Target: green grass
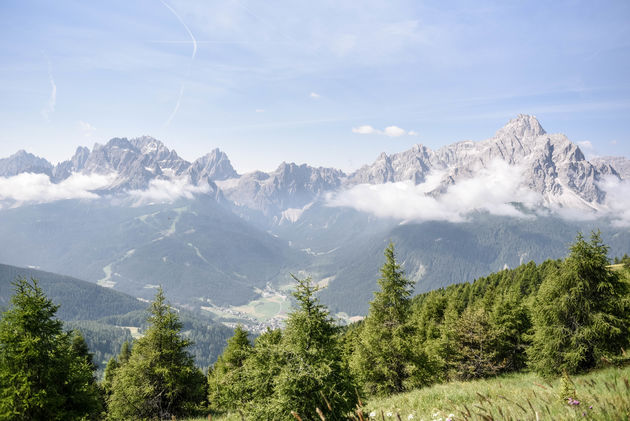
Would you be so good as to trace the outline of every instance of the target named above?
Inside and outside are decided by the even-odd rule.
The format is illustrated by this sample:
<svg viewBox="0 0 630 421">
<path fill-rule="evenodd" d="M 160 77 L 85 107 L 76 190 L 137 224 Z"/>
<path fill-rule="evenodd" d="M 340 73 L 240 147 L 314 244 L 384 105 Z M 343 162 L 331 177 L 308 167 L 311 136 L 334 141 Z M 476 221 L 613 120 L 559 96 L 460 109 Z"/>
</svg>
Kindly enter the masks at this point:
<svg viewBox="0 0 630 421">
<path fill-rule="evenodd" d="M 417 390 L 387 398 L 371 400 L 366 406 L 366 413 L 375 412 L 380 421 L 382 413 L 393 413 L 392 419 L 397 419 L 396 412 L 405 420 L 412 414 L 414 420 L 446 419 L 450 414 L 454 415 L 453 420 L 521 420 L 552 419 L 556 420 L 577 419 L 610 420 L 628 420 L 630 412 L 630 367 L 620 368 L 610 368 L 593 372 L 586 375 L 573 377 L 577 399 L 580 405 L 569 405 L 559 398 L 560 380 L 546 382 L 533 373 L 507 375 L 496 378 L 466 382 L 453 382 Z"/>
<path fill-rule="evenodd" d="M 374 398 L 365 403 L 365 414 L 375 413 L 375 420 L 398 421 L 398 414 L 402 420 L 446 420 L 451 413 L 455 416 L 451 420 L 567 420 L 575 419 L 594 420 L 630 420 L 630 367 L 620 368 L 613 367 L 595 371 L 585 375 L 572 377 L 580 405 L 569 405 L 558 397 L 561 386 L 559 379 L 548 382 L 531 373 L 512 374 L 490 379 L 465 382 L 452 382 L 416 390 L 386 398 Z M 213 421 L 241 421 L 239 413 L 213 417 Z M 188 420 L 193 421 L 208 420 L 203 417 Z"/>
</svg>

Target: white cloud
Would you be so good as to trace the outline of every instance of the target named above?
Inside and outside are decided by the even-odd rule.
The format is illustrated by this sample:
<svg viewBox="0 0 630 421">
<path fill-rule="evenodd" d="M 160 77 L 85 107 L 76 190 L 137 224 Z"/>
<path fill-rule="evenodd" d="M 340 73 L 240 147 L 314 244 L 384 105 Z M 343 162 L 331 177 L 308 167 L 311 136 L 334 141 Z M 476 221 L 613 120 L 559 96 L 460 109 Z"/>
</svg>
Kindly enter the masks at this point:
<svg viewBox="0 0 630 421">
<path fill-rule="evenodd" d="M 436 196 L 428 194 L 441 185 L 441 181 L 446 173 L 435 172 L 429 175 L 424 183 L 415 186 L 411 181 L 375 185 L 361 184 L 328 197 L 328 206 L 339 207 L 349 207 L 381 217 L 420 221 L 435 220 L 462 222 L 467 220 L 467 215 L 475 211 L 486 211 L 495 215 L 522 217 L 527 216 L 511 204 L 517 202 L 532 208 L 541 201 L 540 195 L 523 186 L 523 174 L 520 168 L 509 165 L 503 161 L 494 161 L 485 169 L 480 169 L 474 177 L 461 180 L 456 184 L 449 186 L 445 192 Z"/>
<path fill-rule="evenodd" d="M 593 145 L 590 141 L 586 140 L 587 141 L 581 141 L 577 142 L 580 148 L 581 148 L 589 152 L 594 150 L 594 146 Z"/>
<path fill-rule="evenodd" d="M 132 190 L 127 193 L 136 200 L 135 205 L 137 206 L 150 203 L 169 203 L 181 198 L 191 199 L 197 194 L 206 193 L 210 191 L 210 186 L 206 184 L 195 186 L 189 183 L 188 180 L 182 178 L 170 180 L 157 179 L 151 180 L 149 187 L 145 190 Z"/>
<path fill-rule="evenodd" d="M 389 126 L 382 130 L 377 129 L 370 125 L 365 125 L 361 126 L 352 128 L 352 133 L 363 134 L 375 134 L 384 135 L 390 137 L 398 137 L 406 135 L 412 136 L 416 136 L 419 134 L 414 131 L 407 131 L 397 126 Z"/>
<path fill-rule="evenodd" d="M 630 228 L 630 181 L 626 180 L 621 181 L 616 176 L 607 176 L 599 183 L 599 187 L 606 192 L 606 202 L 608 215 L 613 221 L 613 225 L 621 227 L 626 227 Z"/>
<path fill-rule="evenodd" d="M 96 128 L 89 123 L 84 121 L 80 121 L 78 122 L 80 130 L 83 132 L 85 138 L 91 138 L 93 133 L 96 131 Z"/>
<path fill-rule="evenodd" d="M 258 113 L 262 113 L 266 111 L 263 109 L 256 109 L 255 112 Z"/>
<path fill-rule="evenodd" d="M 45 203 L 67 199 L 94 199 L 99 196 L 92 191 L 105 187 L 113 181 L 114 175 L 106 175 L 94 174 L 90 175 L 80 174 L 74 174 L 59 183 L 52 183 L 48 175 L 43 174 L 24 173 L 11 177 L 0 177 L 0 202 L 10 201 L 12 206 L 18 206 L 24 203 Z"/>
<path fill-rule="evenodd" d="M 321 97 L 318 93 L 312 92 L 311 91 L 310 96 L 311 98 L 318 99 Z"/>
<path fill-rule="evenodd" d="M 364 125 L 358 127 L 352 128 L 352 132 L 354 133 L 361 134 L 374 134 L 378 132 L 375 128 L 369 125 Z"/>
<path fill-rule="evenodd" d="M 389 126 L 384 129 L 383 133 L 387 136 L 394 137 L 398 137 L 406 134 L 407 132 L 403 129 L 399 127 L 395 126 Z"/>
<path fill-rule="evenodd" d="M 419 133 L 413 130 L 409 131 L 407 134 L 410 136 L 419 136 Z"/>
</svg>

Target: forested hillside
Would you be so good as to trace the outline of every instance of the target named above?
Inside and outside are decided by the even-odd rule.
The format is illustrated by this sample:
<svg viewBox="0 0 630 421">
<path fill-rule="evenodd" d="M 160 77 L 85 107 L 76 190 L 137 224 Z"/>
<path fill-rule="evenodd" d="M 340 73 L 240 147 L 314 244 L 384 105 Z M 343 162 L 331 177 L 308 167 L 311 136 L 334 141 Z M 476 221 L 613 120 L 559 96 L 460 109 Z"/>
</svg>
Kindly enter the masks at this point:
<svg viewBox="0 0 630 421">
<path fill-rule="evenodd" d="M 530 371 L 560 401 L 548 413 L 564 414 L 580 402 L 572 376 L 609 366 L 626 367 L 630 362 L 625 350 L 630 344 L 630 259 L 626 256 L 611 263 L 600 233 L 594 231 L 588 240 L 579 234 L 565 259 L 549 260 L 539 265 L 532 262 L 469 282 L 455 285 L 414 296 L 414 286 L 397 260 L 393 242 L 386 249 L 378 285 L 365 320 L 342 328 L 316 296 L 321 287 L 308 278 L 295 278 L 294 302 L 284 329 L 269 330 L 252 341 L 240 325 L 215 363 L 204 374 L 199 367 L 216 353 L 227 336 L 216 325 L 170 306 L 161 287 L 148 309 L 108 315 L 94 321 L 72 320 L 63 325 L 56 317 L 57 306 L 47 297 L 37 282 L 20 279 L 14 283 L 10 305 L 0 320 L 0 412 L 16 407 L 20 414 L 42 416 L 55 405 L 69 419 L 149 420 L 212 414 L 220 417 L 235 413 L 242 419 L 363 420 L 370 416 L 365 402 L 387 402 L 386 398 L 444 383 L 462 382 Z M 97 370 L 94 358 L 108 360 L 101 383 L 86 379 Z M 129 341 L 129 337 L 118 336 L 120 326 L 136 326 L 142 334 Z M 29 398 L 32 389 L 50 389 L 58 398 Z M 626 409 L 630 402 L 608 386 L 609 397 Z M 606 415 L 615 406 L 605 402 L 591 413 Z M 51 376 L 69 383 L 66 391 L 45 380 Z M 125 340 L 117 356 L 108 357 L 115 342 Z M 464 405 L 459 410 L 462 419 L 474 418 Z M 419 408 L 411 406 L 397 411 L 413 414 Z M 597 387 L 589 383 L 589 400 Z M 34 377 L 30 368 L 34 363 L 39 371 Z M 83 332 L 64 333 L 62 327 Z M 550 381 L 560 378 L 558 389 Z M 539 412 L 544 404 L 534 401 Z M 511 414 L 519 406 L 508 406 Z M 82 404 L 72 400 L 80 395 Z"/>
<path fill-rule="evenodd" d="M 37 279 L 39 285 L 47 296 L 59 306 L 57 316 L 65 322 L 64 326 L 66 330 L 78 329 L 85 339 L 98 367 L 99 373 L 103 371 L 108 360 L 119 352 L 124 341 L 133 341 L 132 330 L 136 336 L 141 335 L 147 325 L 146 321 L 148 304 L 126 294 L 74 278 L 28 268 L 22 268 L 0 264 L 0 306 L 6 308 L 13 293 L 13 284 L 18 278 Z M 179 310 L 184 325 L 183 333 L 194 342 L 191 351 L 199 367 L 206 367 L 212 364 L 224 348 L 226 339 L 231 336 L 232 330 L 215 322 L 207 316 L 190 312 L 185 310 Z"/>
</svg>

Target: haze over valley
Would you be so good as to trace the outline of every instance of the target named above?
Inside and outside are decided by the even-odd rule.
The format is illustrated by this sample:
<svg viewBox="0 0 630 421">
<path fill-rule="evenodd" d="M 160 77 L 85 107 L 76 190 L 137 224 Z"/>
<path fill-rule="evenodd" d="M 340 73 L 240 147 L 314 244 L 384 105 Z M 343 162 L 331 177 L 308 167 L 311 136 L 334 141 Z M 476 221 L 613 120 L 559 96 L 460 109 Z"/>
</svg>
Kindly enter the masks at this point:
<svg viewBox="0 0 630 421">
<path fill-rule="evenodd" d="M 11 242 L 0 250 L 1 263 L 36 268 L 80 278 L 148 300 L 160 284 L 177 305 L 207 312 L 228 324 L 237 318 L 255 330 L 282 324 L 289 305 L 290 273 L 311 277 L 325 288 L 321 297 L 342 320 L 364 315 L 374 290 L 383 247 L 392 240 L 405 270 L 420 293 L 528 262 L 562 257 L 577 231 L 600 229 L 613 254 L 624 254 L 630 241 L 630 160 L 622 156 L 587 159 L 580 146 L 561 134 L 548 134 L 534 116 L 518 115 L 484 142 L 462 141 L 434 150 L 419 144 L 406 151 L 382 155 L 353 172 L 284 162 L 273 171 L 238 174 L 224 151 L 216 149 L 190 163 L 162 142 L 151 137 L 110 139 L 105 145 L 80 146 L 73 157 L 55 165 L 24 150 L 0 160 L 0 233 Z"/>
</svg>

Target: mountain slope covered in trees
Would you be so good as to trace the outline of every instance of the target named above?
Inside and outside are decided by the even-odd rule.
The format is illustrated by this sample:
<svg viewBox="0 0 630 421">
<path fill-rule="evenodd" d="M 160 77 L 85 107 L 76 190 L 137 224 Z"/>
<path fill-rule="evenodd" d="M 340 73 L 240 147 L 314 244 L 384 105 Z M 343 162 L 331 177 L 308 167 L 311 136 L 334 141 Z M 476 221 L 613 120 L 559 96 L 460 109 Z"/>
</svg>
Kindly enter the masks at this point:
<svg viewBox="0 0 630 421">
<path fill-rule="evenodd" d="M 147 325 L 146 320 L 148 304 L 126 294 L 74 278 L 28 268 L 22 268 L 0 264 L 0 306 L 6 309 L 13 294 L 13 284 L 18 278 L 35 279 L 46 295 L 59 306 L 57 317 L 64 321 L 66 330 L 77 329 L 82 333 L 91 351 L 95 356 L 95 361 L 101 372 L 109 359 L 118 353 L 124 341 L 133 341 L 132 332 L 141 334 Z M 195 344 L 191 350 L 199 367 L 206 367 L 214 362 L 223 349 L 226 339 L 231 336 L 232 330 L 203 315 L 180 309 L 184 332 Z"/>
</svg>

